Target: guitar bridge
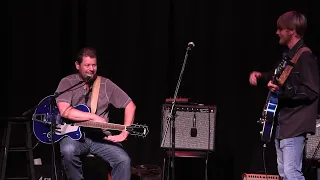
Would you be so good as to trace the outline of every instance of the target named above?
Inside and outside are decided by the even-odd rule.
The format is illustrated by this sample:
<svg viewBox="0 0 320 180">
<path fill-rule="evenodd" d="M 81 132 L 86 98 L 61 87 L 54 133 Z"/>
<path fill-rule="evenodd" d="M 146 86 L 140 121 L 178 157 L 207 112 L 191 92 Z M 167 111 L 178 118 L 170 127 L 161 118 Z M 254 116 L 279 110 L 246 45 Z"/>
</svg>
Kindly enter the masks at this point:
<svg viewBox="0 0 320 180">
<path fill-rule="evenodd" d="M 57 116 L 46 114 L 48 113 L 44 113 L 42 114 L 35 114 L 32 116 L 32 120 L 47 124 L 50 124 L 48 125 L 52 124 L 52 120 L 49 120 L 53 118 L 54 118 L 54 119 L 56 122 L 56 124 L 60 124 L 59 120 L 60 118 L 61 117 L 57 115 Z"/>
<path fill-rule="evenodd" d="M 35 114 L 32 116 L 32 120 L 40 122 L 47 122 L 47 114 Z"/>
</svg>

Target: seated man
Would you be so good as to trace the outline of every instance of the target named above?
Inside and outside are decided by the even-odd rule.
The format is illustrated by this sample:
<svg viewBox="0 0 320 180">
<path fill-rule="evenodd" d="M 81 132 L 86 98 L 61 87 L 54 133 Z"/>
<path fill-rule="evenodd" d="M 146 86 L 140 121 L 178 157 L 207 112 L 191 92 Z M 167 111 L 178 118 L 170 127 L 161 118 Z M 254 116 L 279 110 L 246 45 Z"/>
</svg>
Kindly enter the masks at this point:
<svg viewBox="0 0 320 180">
<path fill-rule="evenodd" d="M 55 92 L 61 92 L 83 80 L 85 82 L 62 94 L 56 98 L 57 106 L 62 117 L 71 121 L 85 121 L 108 122 L 108 114 L 107 109 L 110 104 L 117 108 L 125 108 L 124 121 L 124 125 L 129 125 L 133 124 L 136 106 L 128 95 L 108 78 L 97 76 L 97 60 L 96 51 L 92 48 L 83 48 L 80 52 L 75 63 L 75 66 L 79 73 L 72 74 L 62 78 Z M 126 139 L 128 135 L 128 132 L 124 131 L 117 135 L 111 135 L 107 136 L 101 129 L 87 128 L 80 127 L 83 133 L 83 137 L 79 140 L 74 140 L 69 137 L 65 137 L 59 142 L 62 159 L 62 163 L 64 167 L 66 175 L 69 180 L 82 180 L 83 178 L 81 156 L 91 153 L 109 163 L 112 168 L 112 180 L 129 180 L 131 175 L 131 162 L 129 156 L 122 147 L 120 143 Z M 98 78 L 100 81 L 100 85 L 97 104 L 91 104 L 92 100 L 92 95 L 95 90 L 93 89 L 93 85 Z M 80 104 L 84 104 L 91 108 L 91 112 L 86 112 L 73 108 Z"/>
</svg>

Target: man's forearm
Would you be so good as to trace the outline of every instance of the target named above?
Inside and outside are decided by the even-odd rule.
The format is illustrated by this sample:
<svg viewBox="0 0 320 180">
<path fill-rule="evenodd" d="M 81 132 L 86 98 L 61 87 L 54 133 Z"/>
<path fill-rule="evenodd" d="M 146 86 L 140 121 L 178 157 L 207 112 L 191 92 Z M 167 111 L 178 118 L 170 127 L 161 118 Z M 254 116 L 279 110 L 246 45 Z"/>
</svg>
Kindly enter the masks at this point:
<svg viewBox="0 0 320 180">
<path fill-rule="evenodd" d="M 267 72 L 262 72 L 261 74 L 262 76 L 261 77 L 264 81 L 268 82 L 268 81 L 272 80 L 273 76 L 273 72 L 271 71 Z"/>
<path fill-rule="evenodd" d="M 62 118 L 63 117 L 70 120 L 77 121 L 81 121 L 94 120 L 94 115 L 88 112 L 81 111 L 70 106 L 70 107 L 65 110 L 62 114 Z"/>
</svg>

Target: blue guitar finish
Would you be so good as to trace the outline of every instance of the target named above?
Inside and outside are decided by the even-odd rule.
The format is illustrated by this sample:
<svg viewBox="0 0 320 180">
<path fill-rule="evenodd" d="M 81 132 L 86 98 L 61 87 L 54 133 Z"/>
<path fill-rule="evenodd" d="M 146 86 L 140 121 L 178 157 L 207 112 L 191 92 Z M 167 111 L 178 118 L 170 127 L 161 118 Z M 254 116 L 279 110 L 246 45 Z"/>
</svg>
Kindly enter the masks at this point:
<svg viewBox="0 0 320 180">
<path fill-rule="evenodd" d="M 267 104 L 266 104 L 264 109 L 262 118 L 259 120 L 262 122 L 263 126 L 263 128 L 261 132 L 261 140 L 265 142 L 269 142 L 271 140 L 274 124 L 274 120 L 278 104 L 278 93 L 276 92 L 269 92 L 269 94 L 267 100 Z"/>
<path fill-rule="evenodd" d="M 51 108 L 50 101 L 53 97 L 54 99 L 53 95 L 51 95 L 46 97 L 40 101 L 39 105 L 35 111 L 32 118 L 33 120 L 33 131 L 36 138 L 41 142 L 46 144 L 50 144 L 52 143 L 51 132 L 51 125 L 53 121 L 54 119 L 57 125 L 63 124 L 62 119 L 60 116 L 58 108 L 55 106 L 52 107 L 52 111 L 50 111 L 50 106 Z M 80 131 L 80 127 L 78 127 L 76 131 L 67 133 L 62 135 L 55 133 L 53 141 L 54 143 L 57 142 L 63 138 L 63 137 L 68 136 L 73 139 L 75 140 L 79 140 L 82 136 L 82 132 Z M 75 108 L 82 111 L 86 112 L 90 111 L 88 107 L 84 105 L 79 105 L 74 107 Z"/>
</svg>

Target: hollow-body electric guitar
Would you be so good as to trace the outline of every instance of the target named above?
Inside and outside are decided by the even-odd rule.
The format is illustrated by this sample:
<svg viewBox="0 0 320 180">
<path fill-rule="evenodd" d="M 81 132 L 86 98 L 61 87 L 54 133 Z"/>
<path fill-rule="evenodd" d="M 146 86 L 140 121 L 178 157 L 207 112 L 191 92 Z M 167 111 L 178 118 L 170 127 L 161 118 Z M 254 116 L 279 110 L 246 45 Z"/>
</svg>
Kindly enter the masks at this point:
<svg viewBox="0 0 320 180">
<path fill-rule="evenodd" d="M 262 116 L 258 122 L 259 123 L 263 125 L 263 127 L 261 131 L 260 130 L 261 140 L 265 142 L 270 142 L 272 135 L 274 125 L 275 117 L 278 105 L 278 96 L 280 92 L 279 90 L 273 92 L 269 90 L 265 105 L 262 112 Z M 288 58 L 285 54 L 282 60 L 274 71 L 273 77 L 271 81 L 272 81 L 273 84 L 277 84 L 277 78 L 280 76 L 284 69 L 287 63 L 287 58 Z"/>
<path fill-rule="evenodd" d="M 47 144 L 55 143 L 62 139 L 63 137 L 67 136 L 74 140 L 79 140 L 83 134 L 80 128 L 81 127 L 97 128 L 105 130 L 128 131 L 130 135 L 140 136 L 145 138 L 149 131 L 147 126 L 143 125 L 133 124 L 129 126 L 118 124 L 104 122 L 88 121 L 65 121 L 60 115 L 58 110 L 56 106 L 50 104 L 50 99 L 53 96 L 48 96 L 41 100 L 32 117 L 33 123 L 33 132 L 36 138 L 41 142 Z M 79 110 L 85 112 L 90 112 L 90 108 L 83 104 L 73 107 Z M 51 135 L 52 129 L 51 125 L 55 124 L 54 133 L 55 131 L 53 141 Z"/>
</svg>

